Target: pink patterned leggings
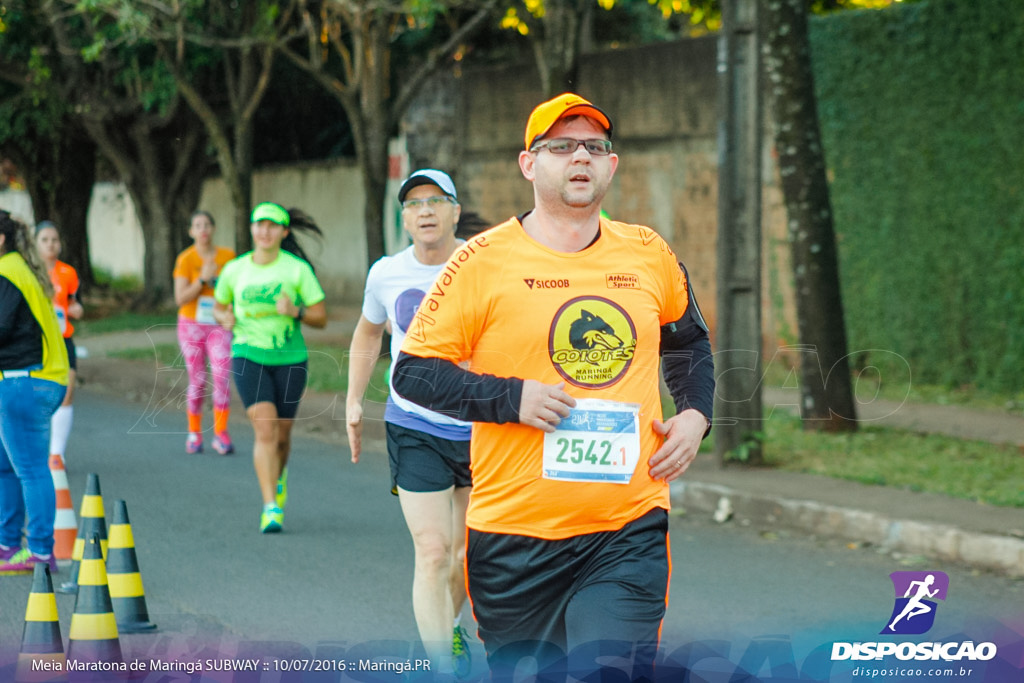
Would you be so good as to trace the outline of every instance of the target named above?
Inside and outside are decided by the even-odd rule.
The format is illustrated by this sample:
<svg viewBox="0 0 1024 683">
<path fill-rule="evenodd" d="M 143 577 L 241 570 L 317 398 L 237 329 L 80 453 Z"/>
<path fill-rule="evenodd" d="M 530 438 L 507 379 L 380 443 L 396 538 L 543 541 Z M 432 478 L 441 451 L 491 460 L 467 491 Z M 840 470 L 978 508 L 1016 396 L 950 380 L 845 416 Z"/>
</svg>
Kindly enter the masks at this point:
<svg viewBox="0 0 1024 683">
<path fill-rule="evenodd" d="M 177 329 L 179 342 L 186 365 L 189 381 L 187 394 L 188 412 L 192 414 L 199 414 L 202 410 L 203 400 L 206 395 L 206 362 L 208 358 L 213 378 L 213 405 L 215 409 L 228 409 L 230 401 L 231 344 L 232 334 L 217 324 L 202 324 L 183 316 L 179 316 Z"/>
</svg>

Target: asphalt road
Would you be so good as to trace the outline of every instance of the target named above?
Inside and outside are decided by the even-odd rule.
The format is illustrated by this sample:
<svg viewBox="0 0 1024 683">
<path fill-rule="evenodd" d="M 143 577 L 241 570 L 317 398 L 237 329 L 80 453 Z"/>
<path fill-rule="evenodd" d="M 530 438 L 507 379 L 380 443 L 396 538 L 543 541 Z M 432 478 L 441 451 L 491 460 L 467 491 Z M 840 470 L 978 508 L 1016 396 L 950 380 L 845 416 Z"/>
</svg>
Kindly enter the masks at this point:
<svg viewBox="0 0 1024 683">
<path fill-rule="evenodd" d="M 88 472 L 98 473 L 109 525 L 115 500 L 126 500 L 151 619 L 160 627 L 154 634 L 120 636 L 126 659 L 184 661 L 190 658 L 280 657 L 309 661 L 323 656 L 416 655 L 416 631 L 411 611 L 412 547 L 395 498 L 391 497 L 383 444 L 372 442 L 360 465 L 352 465 L 344 444 L 300 437 L 294 445 L 284 534 L 264 536 L 257 532 L 260 503 L 250 458 L 251 432 L 242 421 L 233 424 L 237 455 L 184 455 L 183 414 L 167 409 L 149 418 L 141 405 L 84 390 L 76 396 L 75 424 L 66 464 L 74 503 L 80 503 Z M 950 591 L 927 638 L 1020 643 L 1024 627 L 1024 582 L 937 564 L 903 564 L 870 548 L 851 548 L 840 542 L 724 524 L 690 515 L 672 514 L 673 573 L 669 607 L 663 630 L 665 652 L 692 653 L 700 642 L 718 654 L 700 664 L 724 676 L 765 642 L 782 648 L 768 663 L 747 665 L 770 672 L 788 657 L 806 669 L 815 649 L 837 641 L 876 640 L 894 605 L 889 573 L 899 570 L 941 570 L 950 576 Z M 0 577 L 0 681 L 7 680 L 19 647 L 31 576 Z M 66 641 L 76 596 L 57 594 L 62 634 Z M 273 669 L 234 680 L 297 680 L 294 675 Z M 475 676 L 484 672 L 482 646 L 474 640 Z M 201 680 L 231 680 L 231 675 L 206 672 Z M 338 680 L 336 672 L 302 680 Z M 162 677 L 152 672 L 147 680 L 190 680 Z M 55 576 L 58 583 L 67 579 L 67 569 Z M 837 662 L 836 671 L 854 666 Z M 1002 680 L 975 676 L 971 680 Z"/>
</svg>

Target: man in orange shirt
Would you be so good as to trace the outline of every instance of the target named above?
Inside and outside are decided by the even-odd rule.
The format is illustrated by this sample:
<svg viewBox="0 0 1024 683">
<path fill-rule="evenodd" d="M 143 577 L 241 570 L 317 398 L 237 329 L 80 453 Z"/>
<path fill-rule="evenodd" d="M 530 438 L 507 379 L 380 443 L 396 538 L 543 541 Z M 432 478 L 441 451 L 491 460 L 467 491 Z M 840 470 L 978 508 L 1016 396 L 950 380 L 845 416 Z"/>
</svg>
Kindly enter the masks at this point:
<svg viewBox="0 0 1024 683">
<path fill-rule="evenodd" d="M 667 243 L 651 229 L 601 218 L 601 203 L 619 163 L 611 144 L 612 123 L 608 115 L 582 97 L 567 93 L 539 105 L 530 116 L 519 164 L 524 177 L 533 183 L 535 208 L 471 239 L 453 255 L 420 305 L 393 372 L 393 388 L 404 397 L 440 413 L 474 422 L 471 449 L 474 487 L 468 512 L 467 582 L 474 612 L 494 675 L 511 675 L 522 657 L 535 657 L 540 677 L 585 676 L 604 655 L 633 662 L 632 677 L 650 676 L 666 602 L 669 573 L 667 522 L 669 483 L 684 472 L 710 428 L 714 382 L 708 333 L 688 285 L 686 273 Z M 679 412 L 663 422 L 658 377 L 660 364 Z"/>
</svg>

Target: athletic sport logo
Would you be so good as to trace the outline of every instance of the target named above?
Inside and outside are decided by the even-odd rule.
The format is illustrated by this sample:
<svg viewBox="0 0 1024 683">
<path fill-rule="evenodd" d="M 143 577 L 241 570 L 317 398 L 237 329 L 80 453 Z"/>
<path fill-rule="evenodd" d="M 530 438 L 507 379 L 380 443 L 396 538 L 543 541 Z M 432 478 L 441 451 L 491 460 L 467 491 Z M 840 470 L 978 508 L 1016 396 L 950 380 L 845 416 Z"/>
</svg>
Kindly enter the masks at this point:
<svg viewBox="0 0 1024 683">
<path fill-rule="evenodd" d="M 896 598 L 892 614 L 881 634 L 902 634 L 906 635 L 923 634 L 931 628 L 934 622 L 937 606 L 936 600 L 945 600 L 948 589 L 949 579 L 945 573 L 940 571 L 917 572 L 913 571 L 898 571 L 889 574 L 894 586 Z"/>
<path fill-rule="evenodd" d="M 632 321 L 621 306 L 601 297 L 585 296 L 570 300 L 559 309 L 552 322 L 549 335 L 549 351 L 552 362 L 558 373 L 572 385 L 592 389 L 610 386 L 622 378 L 633 360 L 636 344 L 636 332 Z"/>
</svg>

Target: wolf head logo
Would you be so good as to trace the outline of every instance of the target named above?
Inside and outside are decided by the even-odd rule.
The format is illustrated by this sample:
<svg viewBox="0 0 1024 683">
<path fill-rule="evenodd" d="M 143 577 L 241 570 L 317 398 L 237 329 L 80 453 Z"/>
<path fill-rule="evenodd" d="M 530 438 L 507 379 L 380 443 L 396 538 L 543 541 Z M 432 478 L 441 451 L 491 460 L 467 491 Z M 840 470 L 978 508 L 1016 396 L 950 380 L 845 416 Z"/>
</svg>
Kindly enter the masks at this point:
<svg viewBox="0 0 1024 683">
<path fill-rule="evenodd" d="M 624 343 L 615 333 L 612 327 L 601 318 L 584 309 L 580 312 L 580 317 L 570 325 L 569 340 L 572 347 L 579 350 L 606 349 L 613 349 L 620 348 Z"/>
</svg>

